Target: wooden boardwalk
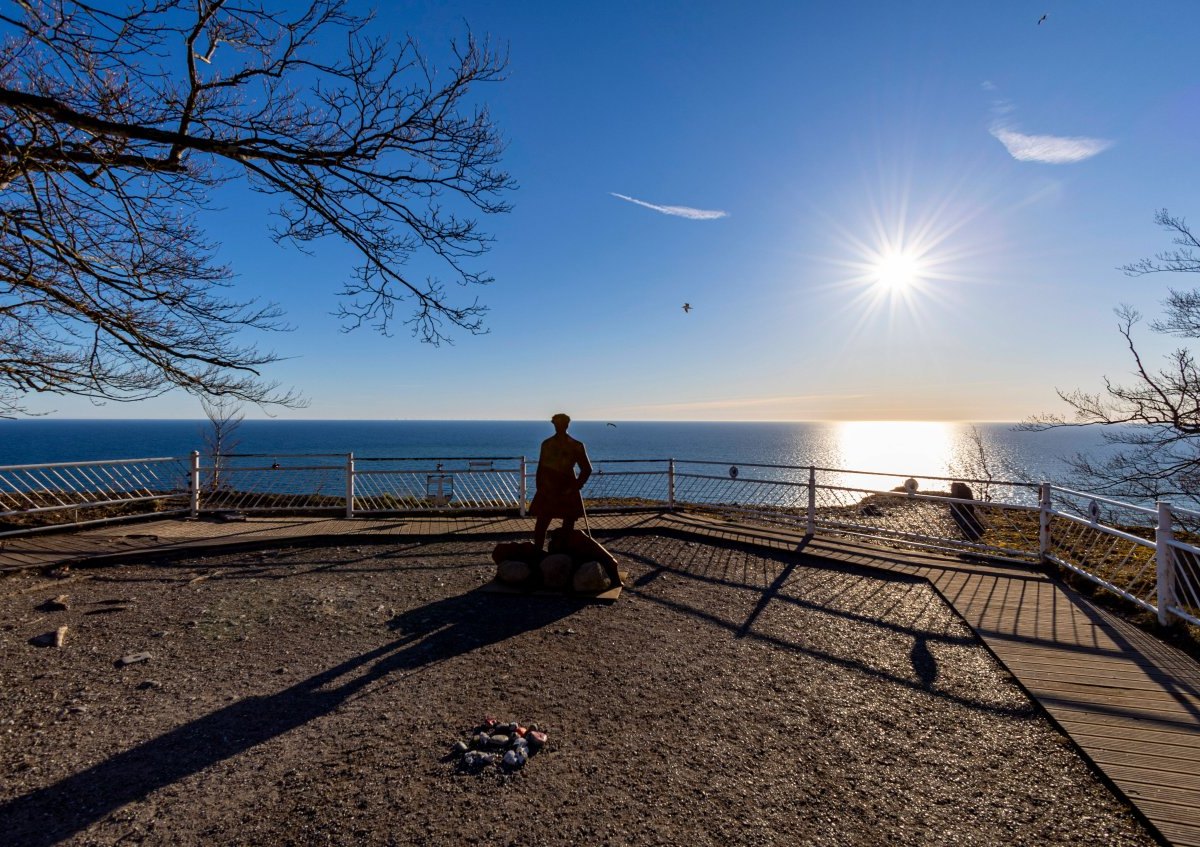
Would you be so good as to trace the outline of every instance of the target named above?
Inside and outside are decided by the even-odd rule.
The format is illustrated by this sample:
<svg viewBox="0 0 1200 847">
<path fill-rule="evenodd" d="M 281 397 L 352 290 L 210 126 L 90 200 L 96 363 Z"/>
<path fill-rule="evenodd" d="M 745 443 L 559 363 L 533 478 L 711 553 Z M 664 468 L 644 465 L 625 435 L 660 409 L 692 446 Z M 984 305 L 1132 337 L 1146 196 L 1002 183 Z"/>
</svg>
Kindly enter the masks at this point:
<svg viewBox="0 0 1200 847">
<path fill-rule="evenodd" d="M 986 646 L 1107 780 L 1169 844 L 1200 846 L 1200 662 L 1099 608 L 1042 573 L 1027 568 L 894 550 L 831 536 L 806 539 L 796 533 L 688 515 L 643 513 L 592 517 L 592 529 L 604 532 L 670 532 L 796 551 L 803 564 L 817 566 L 829 560 L 926 579 L 978 635 Z M 415 536 L 527 534 L 530 522 L 497 517 L 401 519 L 264 518 L 238 523 L 169 520 L 111 526 L 72 533 L 9 539 L 0 550 L 0 569 L 43 567 L 84 560 L 97 564 L 184 551 L 216 551 L 304 543 L 375 543 Z"/>
</svg>

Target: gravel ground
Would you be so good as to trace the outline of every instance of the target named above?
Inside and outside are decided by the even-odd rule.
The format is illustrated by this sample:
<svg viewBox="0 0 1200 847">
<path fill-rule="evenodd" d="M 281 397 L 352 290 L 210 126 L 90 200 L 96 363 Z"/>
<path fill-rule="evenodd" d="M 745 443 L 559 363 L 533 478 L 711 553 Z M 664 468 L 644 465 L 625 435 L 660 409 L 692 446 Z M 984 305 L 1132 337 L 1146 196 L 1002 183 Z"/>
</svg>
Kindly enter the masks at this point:
<svg viewBox="0 0 1200 847">
<path fill-rule="evenodd" d="M 400 545 L 303 549 L 107 568 L 60 580 L 28 573 L 0 580 L 0 840 L 5 844 L 496 844 L 1143 845 L 1155 843 L 1126 807 L 1110 793 L 927 585 L 843 567 L 806 567 L 787 555 L 661 536 L 629 536 L 605 540 L 630 573 L 630 586 L 614 605 L 588 604 L 562 597 L 506 597 L 477 590 L 491 577 L 490 542 L 476 539 Z M 460 773 L 445 753 L 485 715 L 540 724 L 550 734 L 548 747 L 514 775 Z M 62 649 L 29 642 L 68 626 Z M 66 611 L 38 607 L 60 593 L 68 595 Z M 118 668 L 120 658 L 142 653 L 150 658 Z"/>
</svg>

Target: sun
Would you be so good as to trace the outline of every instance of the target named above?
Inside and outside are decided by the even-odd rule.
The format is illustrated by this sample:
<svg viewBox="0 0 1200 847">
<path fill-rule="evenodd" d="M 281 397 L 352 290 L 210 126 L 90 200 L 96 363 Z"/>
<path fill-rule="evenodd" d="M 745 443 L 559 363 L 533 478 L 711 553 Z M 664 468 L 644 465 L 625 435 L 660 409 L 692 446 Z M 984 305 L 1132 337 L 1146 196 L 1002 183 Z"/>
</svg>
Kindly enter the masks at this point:
<svg viewBox="0 0 1200 847">
<path fill-rule="evenodd" d="M 912 251 L 899 250 L 882 253 L 873 264 L 870 274 L 877 286 L 884 291 L 899 293 L 908 290 L 917 284 L 922 277 L 923 267 L 917 256 Z"/>
</svg>

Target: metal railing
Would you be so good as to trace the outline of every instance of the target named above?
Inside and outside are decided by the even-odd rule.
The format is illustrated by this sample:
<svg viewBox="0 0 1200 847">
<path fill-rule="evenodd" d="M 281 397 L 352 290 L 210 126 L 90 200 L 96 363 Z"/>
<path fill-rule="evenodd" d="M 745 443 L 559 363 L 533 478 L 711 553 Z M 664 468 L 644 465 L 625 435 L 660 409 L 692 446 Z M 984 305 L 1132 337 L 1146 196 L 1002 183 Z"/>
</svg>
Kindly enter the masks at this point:
<svg viewBox="0 0 1200 847">
<path fill-rule="evenodd" d="M 424 511 L 509 511 L 522 508 L 522 482 L 525 474 L 523 457 L 421 458 L 364 458 L 355 460 L 351 455 L 347 504 L 347 515 Z"/>
<path fill-rule="evenodd" d="M 1164 624 L 1178 618 L 1200 625 L 1200 513 L 1161 503 L 1151 508 L 1051 485 L 934 477 L 792 465 L 660 459 L 597 460 L 584 497 L 589 512 L 650 508 L 706 512 L 805 532 L 856 536 L 894 545 L 982 555 L 1027 563 L 1052 562 L 1156 614 Z M 194 451 L 190 457 L 0 466 L 0 536 L 75 527 L 95 522 L 185 512 L 195 517 L 222 512 L 339 514 L 349 518 L 387 514 L 505 512 L 524 515 L 536 488 L 536 463 L 521 457 L 356 457 L 351 453 L 286 455 L 234 454 L 205 457 Z"/>
<path fill-rule="evenodd" d="M 67 462 L 5 466 L 0 468 L 0 537 L 70 526 L 77 526 L 184 510 L 188 507 L 189 480 L 187 463 L 182 459 L 169 457 L 103 461 Z"/>
</svg>

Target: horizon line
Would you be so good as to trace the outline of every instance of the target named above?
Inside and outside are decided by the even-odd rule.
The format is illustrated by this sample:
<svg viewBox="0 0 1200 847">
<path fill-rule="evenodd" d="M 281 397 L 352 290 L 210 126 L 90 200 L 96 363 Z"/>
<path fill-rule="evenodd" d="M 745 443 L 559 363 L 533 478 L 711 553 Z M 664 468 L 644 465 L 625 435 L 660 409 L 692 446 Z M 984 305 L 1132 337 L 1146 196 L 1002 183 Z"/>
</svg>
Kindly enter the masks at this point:
<svg viewBox="0 0 1200 847">
<path fill-rule="evenodd" d="M 638 423 L 743 423 L 747 424 L 812 423 L 924 423 L 953 424 L 1022 424 L 1026 419 L 908 418 L 822 418 L 800 419 L 683 419 L 653 418 L 637 419 L 572 417 L 572 423 L 603 423 L 610 422 L 631 424 Z M 533 423 L 549 422 L 549 418 L 312 418 L 246 417 L 242 422 L 323 423 L 402 423 L 418 422 L 441 423 Z M 174 417 L 53 417 L 43 415 L 17 418 L 0 418 L 0 424 L 24 422 L 149 422 L 187 422 L 207 424 L 208 418 Z"/>
</svg>

